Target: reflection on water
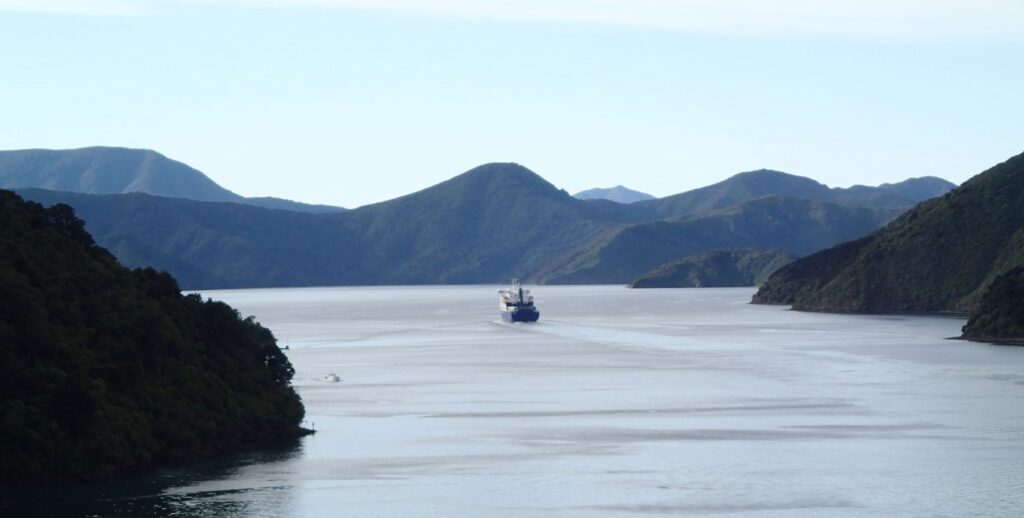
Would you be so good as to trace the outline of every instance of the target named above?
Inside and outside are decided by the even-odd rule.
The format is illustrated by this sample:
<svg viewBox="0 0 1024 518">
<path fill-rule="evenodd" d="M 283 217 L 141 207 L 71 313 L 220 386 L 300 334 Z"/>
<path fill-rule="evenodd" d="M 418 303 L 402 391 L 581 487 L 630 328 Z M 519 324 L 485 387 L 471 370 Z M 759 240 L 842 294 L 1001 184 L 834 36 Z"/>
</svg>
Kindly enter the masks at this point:
<svg viewBox="0 0 1024 518">
<path fill-rule="evenodd" d="M 235 290 L 206 293 L 231 304 L 273 329 L 296 368 L 295 385 L 307 407 L 307 423 L 318 431 L 293 448 L 234 456 L 130 479 L 34 494 L 17 512 L 33 516 L 498 516 L 603 517 L 691 515 L 846 517 L 873 516 L 1017 516 L 1024 501 L 1024 349 L 947 340 L 964 322 L 955 318 L 810 314 L 747 304 L 753 289 L 629 290 L 615 286 L 535 287 L 543 317 L 537 325 L 503 325 L 497 315 L 496 286 Z M 341 382 L 324 382 L 327 373 L 337 373 Z"/>
<path fill-rule="evenodd" d="M 281 479 L 280 473 L 290 471 L 289 464 L 301 455 L 301 442 L 293 445 L 229 455 L 212 461 L 166 468 L 140 477 L 129 477 L 109 482 L 68 486 L 31 493 L 9 510 L 10 515 L 58 517 L 67 516 L 102 517 L 120 516 L 131 517 L 272 517 L 292 515 L 292 503 L 287 482 Z M 246 480 L 244 487 L 232 484 L 230 480 Z"/>
</svg>

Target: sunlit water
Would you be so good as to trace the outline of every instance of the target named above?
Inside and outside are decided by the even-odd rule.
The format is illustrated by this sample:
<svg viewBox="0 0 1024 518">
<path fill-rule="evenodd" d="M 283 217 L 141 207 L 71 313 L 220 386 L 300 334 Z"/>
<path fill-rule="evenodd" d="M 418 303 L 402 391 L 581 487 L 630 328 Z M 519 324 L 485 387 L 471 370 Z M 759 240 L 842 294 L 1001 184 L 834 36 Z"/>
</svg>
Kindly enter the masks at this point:
<svg viewBox="0 0 1024 518">
<path fill-rule="evenodd" d="M 150 476 L 76 488 L 62 488 L 34 496 L 19 512 L 106 516 L 624 516 L 647 515 L 840 516 L 1019 516 L 1024 507 L 1024 348 L 994 346 L 946 339 L 959 334 L 962 319 L 938 317 L 856 316 L 803 313 L 749 304 L 751 289 L 630 290 L 620 287 L 534 287 L 542 318 L 538 324 L 502 324 L 497 314 L 496 286 L 234 290 L 203 293 L 232 304 L 274 330 L 296 368 L 295 384 L 307 407 L 307 424 L 318 431 L 294 447 L 235 456 L 200 465 L 167 469 Z M 338 384 L 323 380 L 330 372 L 343 378 Z"/>
</svg>

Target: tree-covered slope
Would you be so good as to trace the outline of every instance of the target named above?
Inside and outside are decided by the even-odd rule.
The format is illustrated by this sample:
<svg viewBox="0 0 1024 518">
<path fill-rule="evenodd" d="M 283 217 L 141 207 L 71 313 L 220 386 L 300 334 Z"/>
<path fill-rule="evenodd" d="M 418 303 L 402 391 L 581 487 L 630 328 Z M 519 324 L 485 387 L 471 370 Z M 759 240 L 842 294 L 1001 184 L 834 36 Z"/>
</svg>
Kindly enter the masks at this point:
<svg viewBox="0 0 1024 518">
<path fill-rule="evenodd" d="M 367 256 L 369 247 L 346 226 L 344 214 L 313 214 L 291 211 L 273 210 L 233 203 L 212 203 L 136 194 L 110 195 L 90 195 L 38 190 L 18 190 L 21 195 L 48 206 L 61 202 L 73 206 L 99 244 L 108 248 L 129 267 L 150 266 L 172 272 L 183 286 L 188 289 L 347 284 L 384 283 L 384 278 Z"/>
<path fill-rule="evenodd" d="M 202 300 L 196 295 L 183 296 L 172 276 L 149 269 L 129 271 L 96 244 L 67 205 L 57 205 L 47 209 L 0 190 L 0 387 L 0 495 L 18 488 L 48 483 L 97 479 L 146 470 L 166 463 L 196 459 L 224 452 L 294 438 L 301 434 L 302 404 L 290 385 L 293 369 L 268 330 L 222 303 Z"/>
<path fill-rule="evenodd" d="M 538 271 L 612 228 L 645 217 L 622 205 L 609 202 L 597 203 L 575 199 L 523 166 L 511 163 L 494 163 L 480 166 L 433 187 L 399 198 L 349 211 L 345 219 L 371 253 L 373 266 L 384 271 L 387 283 L 468 283 L 493 282 L 514 277 L 534 281 Z"/>
<path fill-rule="evenodd" d="M 968 311 L 994 277 L 1024 262 L 1024 155 L 1019 155 L 976 176 L 951 193 L 919 204 L 870 237 L 854 243 L 848 243 L 794 262 L 775 273 L 754 297 L 754 302 L 791 304 L 797 309 L 824 311 L 877 312 Z"/>
<path fill-rule="evenodd" d="M 760 284 L 773 272 L 794 259 L 792 255 L 780 250 L 757 248 L 741 248 L 739 249 L 718 249 L 688 257 L 668 263 L 641 275 L 630 283 L 630 287 L 637 288 L 714 287 L 735 287 L 754 286 Z"/>
<path fill-rule="evenodd" d="M 550 283 L 628 283 L 642 273 L 673 260 L 718 248 L 762 247 L 780 249 L 794 255 L 805 255 L 840 242 L 862 236 L 875 230 L 891 217 L 892 211 L 851 208 L 807 200 L 773 196 L 750 201 L 721 211 L 680 221 L 660 221 L 624 227 L 606 235 L 579 251 L 567 261 L 545 272 L 543 279 Z"/>
<path fill-rule="evenodd" d="M 963 337 L 971 340 L 1008 342 L 1024 344 L 1024 266 L 1017 266 L 1003 274 L 997 276 L 983 294 L 978 305 L 972 312 L 969 320 L 963 329 Z"/>
<path fill-rule="evenodd" d="M 230 287 L 494 282 L 513 277 L 531 279 L 533 272 L 618 225 L 625 224 L 638 218 L 626 206 L 609 202 L 599 203 L 576 200 L 525 168 L 514 164 L 487 164 L 425 190 L 390 201 L 336 214 L 311 214 L 269 210 L 230 203 L 206 203 L 136 194 L 100 196 L 25 189 L 19 192 L 46 205 L 63 202 L 73 205 L 101 244 L 107 245 L 132 266 L 153 265 L 177 273 L 186 288 Z"/>
<path fill-rule="evenodd" d="M 134 194 L 93 195 L 26 189 L 18 192 L 45 205 L 64 203 L 74 206 L 96 239 L 129 266 L 152 266 L 172 272 L 186 288 L 212 288 L 375 284 L 480 283 L 519 278 L 529 282 L 560 282 L 627 283 L 639 274 L 666 262 L 714 248 L 754 246 L 783 249 L 799 256 L 872 231 L 897 212 L 887 209 L 858 209 L 811 201 L 776 197 L 753 200 L 680 221 L 663 222 L 655 210 L 644 203 L 621 204 L 605 200 L 578 200 L 518 164 L 498 163 L 483 165 L 432 187 L 396 199 L 340 213 L 316 214 L 264 209 L 232 203 L 211 203 Z"/>
</svg>

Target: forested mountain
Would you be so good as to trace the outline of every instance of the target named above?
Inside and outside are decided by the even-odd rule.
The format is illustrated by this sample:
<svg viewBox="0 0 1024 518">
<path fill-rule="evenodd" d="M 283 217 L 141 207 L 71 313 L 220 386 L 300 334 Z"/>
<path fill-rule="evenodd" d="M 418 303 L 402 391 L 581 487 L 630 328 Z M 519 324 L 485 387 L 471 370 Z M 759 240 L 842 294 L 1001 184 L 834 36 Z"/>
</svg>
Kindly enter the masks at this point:
<svg viewBox="0 0 1024 518">
<path fill-rule="evenodd" d="M 687 257 L 683 259 L 665 264 L 641 275 L 629 284 L 633 288 L 717 287 L 742 287 L 759 285 L 773 272 L 794 260 L 792 255 L 781 250 L 757 248 L 742 248 L 738 249 L 717 249 Z"/>
<path fill-rule="evenodd" d="M 762 169 L 738 174 L 726 180 L 709 186 L 654 200 L 640 202 L 635 205 L 653 210 L 663 218 L 676 219 L 720 209 L 767 196 L 783 196 L 825 202 L 854 207 L 885 208 L 905 208 L 926 199 L 941 195 L 955 188 L 955 184 L 933 177 L 911 179 L 895 184 L 884 184 L 878 187 L 856 186 L 847 189 L 839 188 L 830 188 L 812 179 L 771 170 Z"/>
<path fill-rule="evenodd" d="M 293 369 L 268 330 L 222 303 L 202 300 L 198 295 L 182 296 L 173 276 L 148 269 L 129 271 L 94 242 L 70 207 L 60 204 L 47 209 L 0 190 L 0 376 L 0 502 L 18 488 L 56 482 L 89 480 L 142 471 L 167 463 L 197 459 L 229 451 L 291 439 L 301 435 L 302 404 L 290 384 Z"/>
<path fill-rule="evenodd" d="M 758 199 L 700 216 L 695 216 L 679 221 L 659 221 L 620 227 L 600 240 L 578 250 L 566 262 L 552 263 L 554 267 L 541 273 L 541 279 L 549 283 L 587 284 L 592 283 L 628 283 L 639 275 L 669 261 L 717 248 L 759 247 L 780 249 L 795 256 L 804 255 L 871 232 L 893 217 L 893 210 L 851 208 L 815 201 L 777 196 Z"/>
<path fill-rule="evenodd" d="M 967 311 L 975 307 L 981 295 L 995 277 L 1024 263 L 1024 155 L 1019 155 L 976 176 L 951 193 L 919 204 L 873 235 L 807 257 L 782 268 L 769 279 L 754 298 L 754 302 L 793 304 L 795 309 L 854 312 L 904 312 Z"/>
<path fill-rule="evenodd" d="M 584 200 L 591 199 L 603 199 L 619 203 L 627 204 L 647 200 L 656 199 L 652 195 L 627 188 L 621 185 L 609 188 L 596 188 L 582 191 L 574 194 L 575 198 Z"/>
<path fill-rule="evenodd" d="M 60 150 L 33 149 L 25 150 L 0 151 L 0 188 L 14 189 L 37 188 L 59 191 L 94 194 L 144 193 L 161 196 L 202 201 L 225 201 L 274 208 L 307 212 L 337 212 L 345 209 L 322 205 L 313 205 L 276 198 L 245 198 L 220 186 L 198 170 L 151 150 L 108 147 L 91 147 L 82 149 Z"/>
<path fill-rule="evenodd" d="M 73 206 L 97 241 L 130 267 L 150 266 L 171 272 L 185 288 L 203 288 L 297 286 L 316 284 L 312 279 L 322 279 L 324 284 L 356 284 L 359 277 L 369 273 L 361 269 L 358 258 L 364 245 L 335 214 L 315 214 L 267 209 L 234 203 L 213 203 L 152 196 L 143 194 L 99 195 L 76 194 L 32 189 L 18 191 L 23 197 L 48 205 L 63 203 Z"/>
<path fill-rule="evenodd" d="M 590 203 L 574 199 L 523 167 L 512 164 L 489 164 L 417 193 L 344 213 L 318 215 L 266 210 L 234 204 L 213 204 L 138 195 L 92 196 L 34 190 L 21 192 L 48 205 L 63 200 L 76 207 L 100 242 L 110 242 L 114 251 L 133 264 L 153 264 L 180 271 L 185 285 L 211 287 L 494 282 L 509 277 L 528 278 L 529 268 L 537 268 L 545 259 L 563 254 L 631 217 L 613 203 Z"/>
<path fill-rule="evenodd" d="M 763 197 L 665 222 L 651 202 L 624 204 L 603 200 L 578 200 L 519 164 L 486 164 L 440 184 L 400 198 L 339 213 L 314 214 L 264 209 L 232 203 L 214 203 L 150 196 L 138 193 L 102 195 L 76 194 L 34 189 L 18 190 L 26 197 L 49 205 L 63 201 L 75 207 L 97 240 L 129 266 L 153 266 L 173 272 L 186 288 L 380 284 L 473 283 L 502 282 L 511 276 L 531 282 L 569 282 L 624 283 L 660 264 L 714 248 L 751 246 L 779 248 L 794 254 L 805 254 L 870 232 L 899 212 L 898 208 L 860 209 L 795 198 Z M 785 174 L 757 172 L 740 176 L 760 186 L 750 196 L 790 183 L 805 185 L 816 182 Z M 713 206 L 726 202 L 721 196 Z"/>
<path fill-rule="evenodd" d="M 800 255 L 872 231 L 888 216 L 885 211 L 846 208 L 802 200 L 767 198 L 708 215 L 674 223 L 652 222 L 649 211 L 603 200 L 577 200 L 527 169 L 515 164 L 486 164 L 421 192 L 338 214 L 311 214 L 267 210 L 230 203 L 207 203 L 135 194 L 99 196 L 26 189 L 22 194 L 47 205 L 64 201 L 76 208 L 98 240 L 131 266 L 151 265 L 174 272 L 188 288 L 374 284 L 485 283 L 515 277 L 534 282 L 601 282 L 626 283 L 639 274 L 664 262 L 712 248 L 746 246 L 780 247 Z"/>
</svg>

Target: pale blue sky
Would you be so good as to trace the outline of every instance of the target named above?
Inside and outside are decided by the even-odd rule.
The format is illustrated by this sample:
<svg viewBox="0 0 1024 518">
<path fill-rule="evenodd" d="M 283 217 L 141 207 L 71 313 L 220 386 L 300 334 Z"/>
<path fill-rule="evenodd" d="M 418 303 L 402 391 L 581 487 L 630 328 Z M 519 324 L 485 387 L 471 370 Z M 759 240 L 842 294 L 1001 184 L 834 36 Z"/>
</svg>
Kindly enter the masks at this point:
<svg viewBox="0 0 1024 518">
<path fill-rule="evenodd" d="M 890 0 L 820 2 L 732 0 L 473 1 L 469 0 L 151 0 L 0 0 L 0 149 L 61 148 L 103 145 L 151 148 L 196 167 L 227 188 L 248 196 L 268 195 L 352 207 L 410 193 L 489 161 L 518 161 L 569 192 L 621 184 L 662 197 L 714 182 L 741 171 L 767 167 L 811 177 L 830 185 L 873 184 L 932 174 L 958 182 L 1024 149 L 1024 1 L 986 0 L 974 2 Z"/>
</svg>

